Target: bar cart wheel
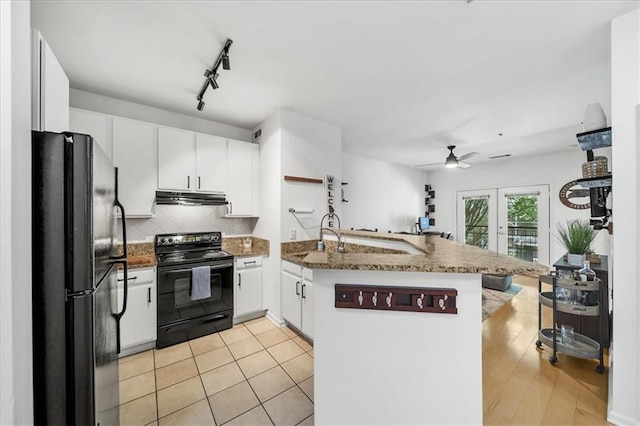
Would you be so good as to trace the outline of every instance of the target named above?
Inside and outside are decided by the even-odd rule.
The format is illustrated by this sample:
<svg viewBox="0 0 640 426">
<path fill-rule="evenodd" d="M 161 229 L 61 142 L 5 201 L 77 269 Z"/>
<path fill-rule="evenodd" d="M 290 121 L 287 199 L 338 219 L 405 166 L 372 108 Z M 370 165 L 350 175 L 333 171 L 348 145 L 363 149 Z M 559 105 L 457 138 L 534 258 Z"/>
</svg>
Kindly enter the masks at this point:
<svg viewBox="0 0 640 426">
<path fill-rule="evenodd" d="M 603 373 L 605 369 L 603 365 L 601 364 L 597 366 L 595 370 L 596 370 L 597 373 L 601 374 Z"/>
<path fill-rule="evenodd" d="M 536 341 L 536 346 L 541 349 L 542 347 L 542 342 L 539 340 Z"/>
<path fill-rule="evenodd" d="M 556 356 L 552 356 L 549 358 L 549 362 L 553 365 L 554 365 L 558 362 L 558 358 Z"/>
</svg>

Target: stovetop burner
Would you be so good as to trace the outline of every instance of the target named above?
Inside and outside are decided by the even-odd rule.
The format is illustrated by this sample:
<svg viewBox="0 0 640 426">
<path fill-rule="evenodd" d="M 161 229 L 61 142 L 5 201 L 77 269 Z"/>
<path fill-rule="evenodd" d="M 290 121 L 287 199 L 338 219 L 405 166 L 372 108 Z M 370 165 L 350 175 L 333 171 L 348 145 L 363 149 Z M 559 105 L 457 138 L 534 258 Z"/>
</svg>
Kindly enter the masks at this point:
<svg viewBox="0 0 640 426">
<path fill-rule="evenodd" d="M 157 235 L 155 239 L 155 250 L 159 264 L 176 264 L 201 261 L 214 259 L 233 258 L 231 255 L 221 250 L 222 242 L 221 232 L 208 232 L 206 233 L 195 233 L 167 234 Z"/>
</svg>

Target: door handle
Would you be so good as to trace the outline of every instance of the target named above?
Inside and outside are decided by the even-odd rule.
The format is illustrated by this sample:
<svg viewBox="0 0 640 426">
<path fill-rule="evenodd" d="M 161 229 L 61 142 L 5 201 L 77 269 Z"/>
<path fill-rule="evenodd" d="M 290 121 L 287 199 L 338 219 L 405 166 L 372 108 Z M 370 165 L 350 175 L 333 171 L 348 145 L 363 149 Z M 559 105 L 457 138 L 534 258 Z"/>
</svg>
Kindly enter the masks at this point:
<svg viewBox="0 0 640 426">
<path fill-rule="evenodd" d="M 238 273 L 238 285 L 240 289 L 241 286 L 241 273 Z"/>
<path fill-rule="evenodd" d="M 233 209 L 232 208 L 232 202 L 229 202 L 228 205 L 229 206 L 228 209 L 228 214 L 232 214 Z"/>
<path fill-rule="evenodd" d="M 297 281 L 296 284 L 296 295 L 300 295 L 300 292 L 299 288 L 300 284 L 300 281 Z"/>
<path fill-rule="evenodd" d="M 151 287 L 148 287 L 148 303 L 151 303 Z"/>
<path fill-rule="evenodd" d="M 307 284 L 303 284 L 302 287 L 302 298 L 305 299 L 306 299 L 305 289 L 306 285 Z"/>
<path fill-rule="evenodd" d="M 136 276 L 131 277 L 127 278 L 128 281 L 135 280 L 139 277 Z M 120 282 L 123 282 L 124 280 L 124 278 L 121 278 L 116 281 Z"/>
<path fill-rule="evenodd" d="M 198 181 L 197 188 L 200 189 L 201 187 L 201 178 L 202 177 L 198 176 Z"/>
<path fill-rule="evenodd" d="M 190 189 L 190 177 L 188 174 L 187 179 L 187 189 Z"/>
</svg>

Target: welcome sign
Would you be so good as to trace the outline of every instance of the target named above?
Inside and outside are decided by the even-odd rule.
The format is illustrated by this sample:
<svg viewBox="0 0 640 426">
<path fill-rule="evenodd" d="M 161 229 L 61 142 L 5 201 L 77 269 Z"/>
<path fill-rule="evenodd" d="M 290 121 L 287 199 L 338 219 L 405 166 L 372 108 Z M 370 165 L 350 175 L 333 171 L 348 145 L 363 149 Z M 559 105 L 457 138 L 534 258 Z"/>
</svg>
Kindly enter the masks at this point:
<svg viewBox="0 0 640 426">
<path fill-rule="evenodd" d="M 328 218 L 327 227 L 334 227 L 335 223 L 334 213 L 335 213 L 334 207 L 335 193 L 335 178 L 331 175 L 327 175 L 325 183 L 325 190 L 327 207 L 327 211 L 330 215 Z"/>
</svg>

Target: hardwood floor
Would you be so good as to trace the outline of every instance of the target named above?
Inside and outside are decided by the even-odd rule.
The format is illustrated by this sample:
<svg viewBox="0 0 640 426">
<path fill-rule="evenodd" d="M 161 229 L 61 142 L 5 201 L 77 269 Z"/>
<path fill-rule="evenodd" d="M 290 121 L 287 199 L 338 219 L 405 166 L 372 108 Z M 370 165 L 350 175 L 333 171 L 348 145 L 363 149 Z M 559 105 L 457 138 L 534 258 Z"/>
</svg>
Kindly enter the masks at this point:
<svg viewBox="0 0 640 426">
<path fill-rule="evenodd" d="M 487 319 L 483 324 L 483 394 L 484 424 L 537 425 L 609 425 L 606 421 L 608 367 L 602 375 L 595 372 L 598 361 L 579 359 L 558 354 L 559 361 L 554 367 L 548 362 L 551 350 L 543 345 L 543 350 L 536 349 L 538 306 L 537 302 L 538 280 L 532 277 L 518 276 L 513 280 L 524 289 L 510 301 Z M 543 326 L 549 327 L 552 321 L 550 309 L 543 309 Z M 608 365 L 608 357 L 605 351 L 605 365 Z"/>
</svg>

